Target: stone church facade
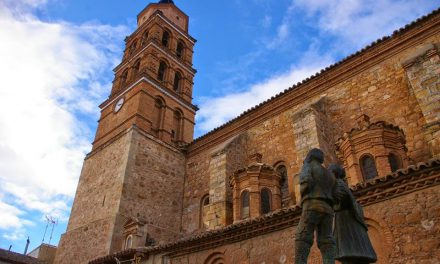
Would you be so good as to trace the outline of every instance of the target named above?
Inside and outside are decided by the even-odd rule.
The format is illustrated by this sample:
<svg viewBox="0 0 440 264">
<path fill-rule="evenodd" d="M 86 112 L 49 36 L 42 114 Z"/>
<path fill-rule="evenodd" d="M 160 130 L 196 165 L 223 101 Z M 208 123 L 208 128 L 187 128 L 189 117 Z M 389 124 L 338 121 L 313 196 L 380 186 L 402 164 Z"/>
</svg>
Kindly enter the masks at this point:
<svg viewBox="0 0 440 264">
<path fill-rule="evenodd" d="M 193 79 L 196 72 L 192 65 L 194 39 L 188 33 L 188 16 L 171 1 L 162 0 L 148 5 L 138 16 L 138 29 L 126 39 L 126 49 L 121 64 L 116 67 L 112 91 L 108 99 L 100 105 L 101 115 L 92 150 L 85 159 L 67 230 L 60 240 L 55 263 L 145 263 L 152 264 L 289 263 L 293 263 L 295 229 L 300 217 L 298 175 L 305 155 L 311 148 L 320 147 L 326 155 L 325 165 L 336 162 L 344 165 L 353 192 L 364 208 L 370 236 L 379 258 L 378 263 L 440 263 L 440 84 L 440 10 L 435 11 L 318 73 L 245 112 L 229 122 L 193 141 L 196 107 L 192 102 Z M 309 263 L 321 263 L 318 251 L 314 244 Z"/>
</svg>

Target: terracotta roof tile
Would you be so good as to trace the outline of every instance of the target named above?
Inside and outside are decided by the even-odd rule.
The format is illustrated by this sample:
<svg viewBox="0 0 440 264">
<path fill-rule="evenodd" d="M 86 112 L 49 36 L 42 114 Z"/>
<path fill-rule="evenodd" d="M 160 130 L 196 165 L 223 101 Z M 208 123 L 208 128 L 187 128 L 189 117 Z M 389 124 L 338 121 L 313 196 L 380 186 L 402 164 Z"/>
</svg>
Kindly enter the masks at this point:
<svg viewBox="0 0 440 264">
<path fill-rule="evenodd" d="M 10 261 L 6 263 L 23 264 L 40 264 L 43 263 L 38 260 L 38 259 L 26 255 L 10 251 L 2 249 L 0 249 L 0 261 Z"/>
<path fill-rule="evenodd" d="M 104 257 L 99 258 L 90 262 L 90 264 L 107 263 L 114 263 L 109 261 L 113 260 L 114 256 L 133 256 L 136 252 L 149 253 L 154 253 L 169 250 L 178 250 L 195 243 L 201 244 L 205 241 L 216 240 L 222 239 L 233 234 L 249 233 L 249 231 L 261 227 L 273 225 L 281 220 L 288 218 L 292 219 L 298 219 L 301 213 L 301 209 L 298 205 L 294 207 L 285 208 L 278 210 L 266 215 L 256 218 L 244 220 L 222 228 L 191 235 L 170 243 L 152 247 L 133 249 L 120 252 Z M 368 190 L 368 195 L 377 191 L 381 193 L 383 184 L 393 184 L 393 180 L 399 185 L 411 176 L 426 173 L 437 173 L 440 169 L 440 159 L 432 159 L 426 162 L 422 162 L 409 166 L 404 169 L 400 169 L 395 172 L 384 177 L 369 180 L 351 187 L 356 197 L 362 196 Z"/>
</svg>

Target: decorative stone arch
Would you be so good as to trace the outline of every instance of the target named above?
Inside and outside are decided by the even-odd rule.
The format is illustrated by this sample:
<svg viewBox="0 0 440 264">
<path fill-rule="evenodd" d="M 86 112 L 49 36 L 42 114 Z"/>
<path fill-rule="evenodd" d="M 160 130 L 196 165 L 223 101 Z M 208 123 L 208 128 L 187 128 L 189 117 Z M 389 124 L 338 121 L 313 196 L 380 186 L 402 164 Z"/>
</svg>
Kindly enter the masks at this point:
<svg viewBox="0 0 440 264">
<path fill-rule="evenodd" d="M 145 44 L 147 43 L 149 36 L 149 29 L 145 29 L 143 33 L 142 32 L 141 42 L 141 46 L 147 45 Z"/>
<path fill-rule="evenodd" d="M 127 68 L 124 70 L 123 70 L 120 76 L 120 89 L 124 88 L 124 87 L 127 83 L 128 81 L 129 69 Z"/>
<path fill-rule="evenodd" d="M 369 180 L 377 177 L 378 176 L 378 172 L 376 162 L 374 156 L 368 153 L 366 153 L 361 156 L 359 160 L 360 167 L 362 175 L 364 180 Z"/>
<path fill-rule="evenodd" d="M 262 210 L 262 198 L 261 191 L 265 189 L 270 190 L 270 210 L 273 211 L 281 208 L 280 189 L 279 182 L 280 184 L 280 178 L 272 166 L 262 163 L 262 155 L 258 153 L 255 153 L 249 156 L 248 161 L 250 161 L 249 165 L 240 169 L 236 170 L 230 179 L 229 183 L 233 191 L 233 217 L 234 221 L 239 221 L 247 218 L 248 217 L 253 218 L 261 216 L 264 210 Z M 247 214 L 247 208 L 243 213 L 243 194 L 246 189 L 249 193 L 249 214 Z"/>
<path fill-rule="evenodd" d="M 368 228 L 368 233 L 378 258 L 377 264 L 388 264 L 392 249 L 393 241 L 393 237 L 391 232 L 388 226 L 382 221 L 377 221 L 369 217 L 365 217 L 365 222 Z"/>
<path fill-rule="evenodd" d="M 126 236 L 124 244 L 124 248 L 122 249 L 126 250 L 129 249 L 133 247 L 133 236 L 134 235 L 130 234 Z"/>
<path fill-rule="evenodd" d="M 163 58 L 159 58 L 159 64 L 157 72 L 157 80 L 161 82 L 166 82 L 167 80 L 167 73 L 169 70 L 169 65 L 170 65 L 168 61 L 167 60 Z"/>
<path fill-rule="evenodd" d="M 164 27 L 162 30 L 161 41 L 162 46 L 169 48 L 170 42 L 172 38 L 172 34 L 170 30 L 169 29 Z"/>
<path fill-rule="evenodd" d="M 211 254 L 210 254 L 203 263 L 206 264 L 225 264 L 226 262 L 224 257 L 224 253 L 219 252 L 215 252 Z"/>
<path fill-rule="evenodd" d="M 173 112 L 173 123 L 171 133 L 171 137 L 173 141 L 177 143 L 181 141 L 182 141 L 184 128 L 183 129 L 184 121 L 184 115 L 181 109 L 177 108 L 175 108 Z"/>
<path fill-rule="evenodd" d="M 388 161 L 390 165 L 391 170 L 393 173 L 397 170 L 403 168 L 403 163 L 402 158 L 398 153 L 394 151 L 390 151 L 390 152 L 388 155 Z"/>
<path fill-rule="evenodd" d="M 240 204 L 239 202 L 240 209 L 239 207 L 240 215 L 240 219 L 246 219 L 250 217 L 250 191 L 247 189 L 245 189 L 241 191 L 240 196 Z"/>
<path fill-rule="evenodd" d="M 156 96 L 154 100 L 154 109 L 152 119 L 152 128 L 156 135 L 156 136 L 160 137 L 161 133 L 160 133 L 163 128 L 163 125 L 166 107 L 166 103 L 165 99 L 160 96 Z"/>
<path fill-rule="evenodd" d="M 182 88 L 184 77 L 183 73 L 179 70 L 175 70 L 174 73 L 173 86 L 173 90 L 178 93 L 181 93 L 183 89 Z"/>
<path fill-rule="evenodd" d="M 265 187 L 262 187 L 260 190 L 260 212 L 262 215 L 267 214 L 271 212 L 273 207 L 272 204 L 272 192 L 269 188 Z"/>
<path fill-rule="evenodd" d="M 134 63 L 132 67 L 132 72 L 131 76 L 132 75 L 131 79 L 134 79 L 139 75 L 141 67 L 141 58 L 138 58 Z"/>
<path fill-rule="evenodd" d="M 176 51 L 176 56 L 180 58 L 184 58 L 186 46 L 185 42 L 181 39 L 180 38 L 177 42 Z"/>
<path fill-rule="evenodd" d="M 200 211 L 199 224 L 199 228 L 203 229 L 207 228 L 207 224 L 205 224 L 206 219 L 209 207 L 209 202 L 210 204 L 209 198 L 209 194 L 205 194 L 201 199 L 200 202 L 199 213 Z"/>
<path fill-rule="evenodd" d="M 273 166 L 276 172 L 279 174 L 280 178 L 280 191 L 281 203 L 281 207 L 288 207 L 293 199 L 294 202 L 295 200 L 295 193 L 294 188 L 293 181 L 288 181 L 290 180 L 288 175 L 288 169 L 284 161 L 278 161 Z"/>
<path fill-rule="evenodd" d="M 136 50 L 138 47 L 138 40 L 136 39 L 134 39 L 130 44 L 128 48 L 128 56 L 134 55 L 133 54 Z"/>
<path fill-rule="evenodd" d="M 337 140 L 336 147 L 336 152 L 339 160 L 343 162 L 347 175 L 347 179 L 350 185 L 354 185 L 365 180 L 366 173 L 362 169 L 362 156 L 369 153 L 373 158 L 376 169 L 377 177 L 383 177 L 389 174 L 393 173 L 390 162 L 389 157 L 390 152 L 397 154 L 401 161 L 401 167 L 405 167 L 409 165 L 409 159 L 407 155 L 406 141 L 404 131 L 399 127 L 384 121 L 370 122 L 370 117 L 364 114 L 356 119 L 358 126 L 345 133 Z"/>
<path fill-rule="evenodd" d="M 137 247 L 144 246 L 145 242 L 146 234 L 145 230 L 146 226 L 146 221 L 143 219 L 138 218 L 130 217 L 125 222 L 123 226 L 123 239 L 122 248 L 123 250 L 131 248 L 135 248 Z"/>
</svg>

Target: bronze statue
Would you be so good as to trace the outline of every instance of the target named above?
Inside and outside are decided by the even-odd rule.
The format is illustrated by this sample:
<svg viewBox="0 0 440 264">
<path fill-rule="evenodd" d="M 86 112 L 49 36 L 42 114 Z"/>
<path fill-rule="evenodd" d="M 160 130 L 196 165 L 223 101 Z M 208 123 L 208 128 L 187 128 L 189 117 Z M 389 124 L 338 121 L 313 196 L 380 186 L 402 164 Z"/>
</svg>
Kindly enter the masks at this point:
<svg viewBox="0 0 440 264">
<path fill-rule="evenodd" d="M 358 204 L 344 179 L 345 177 L 345 171 L 340 165 L 336 164 L 329 165 L 329 170 L 336 178 L 336 185 L 334 195 L 336 199 L 335 208 L 335 225 L 334 232 L 336 243 L 336 259 L 340 261 L 344 264 L 366 264 L 376 262 L 377 258 L 376 254 L 371 244 L 367 231 L 367 226 L 365 222 L 362 207 Z"/>
<path fill-rule="evenodd" d="M 309 151 L 304 162 L 302 170 L 300 174 L 300 186 L 302 213 L 299 224 L 297 228 L 295 240 L 295 264 L 307 264 L 307 259 L 310 252 L 310 249 L 313 244 L 315 229 L 317 232 L 317 241 L 322 257 L 324 264 L 335 264 L 335 242 L 332 229 L 334 213 L 333 208 L 334 199 L 333 194 L 333 190 L 336 181 L 335 176 L 328 171 L 322 164 L 324 161 L 324 155 L 321 150 L 316 148 Z"/>
</svg>

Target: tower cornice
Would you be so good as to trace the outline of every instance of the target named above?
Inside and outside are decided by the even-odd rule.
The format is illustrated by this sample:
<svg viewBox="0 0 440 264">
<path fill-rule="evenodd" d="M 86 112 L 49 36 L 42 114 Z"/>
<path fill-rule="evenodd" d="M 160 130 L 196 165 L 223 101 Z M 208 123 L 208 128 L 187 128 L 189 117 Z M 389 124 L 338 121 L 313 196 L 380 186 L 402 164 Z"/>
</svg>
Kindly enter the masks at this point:
<svg viewBox="0 0 440 264">
<path fill-rule="evenodd" d="M 164 94 L 168 96 L 178 103 L 180 105 L 195 114 L 195 113 L 198 109 L 198 107 L 192 104 L 188 103 L 179 96 L 175 94 L 167 89 L 165 89 L 152 80 L 147 76 L 141 76 L 138 80 L 134 82 L 123 91 L 116 96 L 110 98 L 103 102 L 99 107 L 103 109 L 107 107 L 115 102 L 135 87 L 141 82 L 145 82 L 150 84 Z"/>
<path fill-rule="evenodd" d="M 146 46 L 137 52 L 137 53 L 114 68 L 114 73 L 115 73 L 119 72 L 122 68 L 133 61 L 148 48 L 148 47 L 153 46 L 161 51 L 163 55 L 170 59 L 175 63 L 182 67 L 184 69 L 189 73 L 193 75 L 197 72 L 197 70 L 183 63 L 178 59 L 165 50 L 164 48 L 159 45 L 157 45 L 154 41 L 150 41 Z"/>
</svg>

